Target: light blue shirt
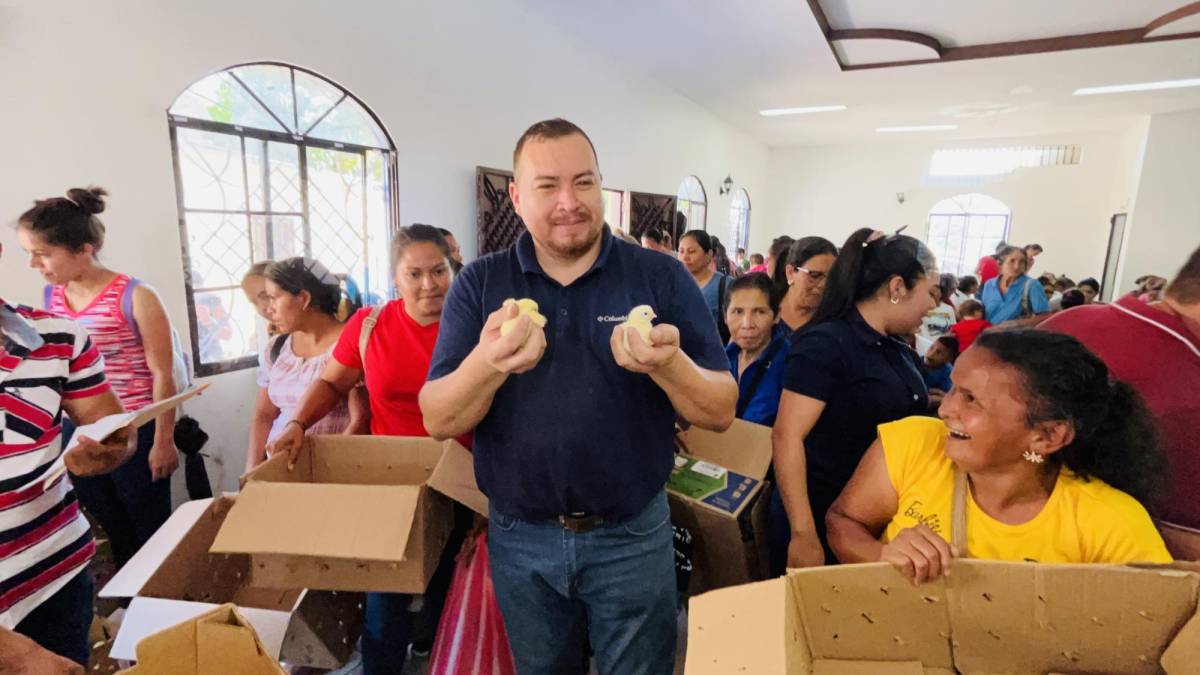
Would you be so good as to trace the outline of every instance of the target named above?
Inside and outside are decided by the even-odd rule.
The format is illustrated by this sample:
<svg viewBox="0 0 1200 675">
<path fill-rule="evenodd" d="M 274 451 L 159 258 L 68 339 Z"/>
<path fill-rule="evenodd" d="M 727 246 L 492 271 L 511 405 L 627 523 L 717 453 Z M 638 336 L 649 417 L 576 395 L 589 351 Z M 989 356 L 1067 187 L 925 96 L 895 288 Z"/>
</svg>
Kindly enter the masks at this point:
<svg viewBox="0 0 1200 675">
<path fill-rule="evenodd" d="M 1031 284 L 1028 294 L 1028 308 L 1033 315 L 1051 312 L 1050 306 L 1040 283 L 1026 275 L 1022 275 L 1011 284 L 1005 293 L 1001 293 L 999 286 L 999 278 L 994 278 L 985 283 L 980 293 L 980 301 L 984 306 L 986 319 L 993 324 L 1021 318 L 1022 310 L 1022 302 L 1027 284 Z"/>
<path fill-rule="evenodd" d="M 716 324 L 720 326 L 722 309 L 721 304 L 724 298 L 720 297 L 720 287 L 721 281 L 726 275 L 716 272 L 702 289 L 702 294 Z M 726 283 L 726 293 L 728 290 L 728 280 Z"/>
</svg>

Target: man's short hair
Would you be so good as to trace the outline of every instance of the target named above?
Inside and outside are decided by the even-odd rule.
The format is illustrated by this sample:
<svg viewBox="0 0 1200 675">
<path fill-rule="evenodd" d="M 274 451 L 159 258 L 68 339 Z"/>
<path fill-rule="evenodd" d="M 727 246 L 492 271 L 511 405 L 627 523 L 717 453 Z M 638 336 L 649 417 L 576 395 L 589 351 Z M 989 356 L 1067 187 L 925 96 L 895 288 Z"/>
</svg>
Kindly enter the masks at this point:
<svg viewBox="0 0 1200 675">
<path fill-rule="evenodd" d="M 1200 303 L 1200 246 L 1189 257 L 1183 266 L 1166 288 L 1166 295 L 1179 302 L 1190 305 Z"/>
<path fill-rule="evenodd" d="M 1026 251 L 1033 250 L 1040 254 L 1044 251 L 1043 247 L 1040 244 L 1034 243 L 1025 246 Z"/>
<path fill-rule="evenodd" d="M 532 140 L 545 140 L 562 138 L 574 134 L 583 136 L 591 148 L 598 168 L 598 157 L 594 145 L 586 133 L 579 127 L 570 121 L 560 118 L 555 118 L 538 122 L 529 127 L 518 140 L 513 153 L 513 168 L 515 172 L 521 153 L 527 141 Z"/>
</svg>

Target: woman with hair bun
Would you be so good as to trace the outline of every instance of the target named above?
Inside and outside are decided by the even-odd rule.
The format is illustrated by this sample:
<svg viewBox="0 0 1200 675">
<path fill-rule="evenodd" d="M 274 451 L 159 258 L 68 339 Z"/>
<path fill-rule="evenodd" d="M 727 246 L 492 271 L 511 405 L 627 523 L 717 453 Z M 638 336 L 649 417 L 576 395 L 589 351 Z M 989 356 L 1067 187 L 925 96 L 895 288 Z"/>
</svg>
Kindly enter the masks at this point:
<svg viewBox="0 0 1200 675">
<path fill-rule="evenodd" d="M 294 257 L 274 263 L 264 270 L 269 315 L 280 334 L 271 340 L 258 375 L 259 392 L 248 442 L 246 470 L 251 470 L 266 459 L 266 446 L 278 438 L 299 407 L 304 394 L 325 369 L 344 328 L 337 316 L 342 299 L 340 280 L 318 261 L 305 257 Z M 361 387 L 355 387 L 326 414 L 306 429 L 306 434 L 366 434 L 369 416 L 365 394 Z"/>
<path fill-rule="evenodd" d="M 105 373 L 126 410 L 135 411 L 176 394 L 171 326 L 162 303 L 155 290 L 131 276 L 108 269 L 97 257 L 104 244 L 106 228 L 97 216 L 105 210 L 105 189 L 98 187 L 70 189 L 65 196 L 38 200 L 33 207 L 21 215 L 17 223 L 17 238 L 30 257 L 30 264 L 48 283 L 45 292 L 45 308 L 84 325 L 105 361 Z M 92 477 L 73 477 L 80 502 L 94 515 L 111 540 L 115 566 L 121 568 L 170 515 L 169 477 L 180 463 L 173 439 L 175 413 L 172 409 L 138 430 L 137 454 L 110 474 Z"/>
</svg>

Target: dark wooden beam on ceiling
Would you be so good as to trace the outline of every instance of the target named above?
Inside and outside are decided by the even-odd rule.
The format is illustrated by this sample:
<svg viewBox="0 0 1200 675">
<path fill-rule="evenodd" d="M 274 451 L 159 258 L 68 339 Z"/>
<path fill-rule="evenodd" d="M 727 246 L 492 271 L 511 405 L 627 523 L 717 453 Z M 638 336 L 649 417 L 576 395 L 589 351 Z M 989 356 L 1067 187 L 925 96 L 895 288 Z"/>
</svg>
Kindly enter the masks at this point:
<svg viewBox="0 0 1200 675">
<path fill-rule="evenodd" d="M 844 71 L 873 69 L 1054 52 L 1200 38 L 1200 32 L 1147 37 L 1148 33 L 1168 24 L 1200 13 L 1200 0 L 1185 5 L 1156 19 L 1144 27 L 1075 35 L 956 47 L 943 47 L 936 38 L 919 32 L 891 29 L 862 28 L 852 29 L 836 29 L 831 26 L 819 0 L 808 0 L 808 4 L 829 45 L 840 68 Z M 930 47 L 940 53 L 940 58 L 861 64 L 845 64 L 832 44 L 837 41 L 854 39 L 887 39 L 912 42 Z"/>
<path fill-rule="evenodd" d="M 1151 22 L 1145 27 L 1144 32 L 1146 35 L 1164 26 L 1174 22 L 1200 13 L 1200 0 L 1198 0 L 1163 15 Z"/>
<path fill-rule="evenodd" d="M 840 69 L 844 71 L 845 67 L 837 53 L 829 36 L 831 32 L 830 24 L 820 4 L 820 0 L 807 0 L 810 9 L 819 27 L 830 50 L 834 60 L 838 65 Z"/>
<path fill-rule="evenodd" d="M 846 29 L 842 30 L 832 30 L 827 37 L 832 42 L 857 39 L 883 39 L 915 43 L 929 48 L 940 54 L 944 53 L 944 48 L 936 38 L 922 33 L 912 31 L 892 29 Z"/>
</svg>

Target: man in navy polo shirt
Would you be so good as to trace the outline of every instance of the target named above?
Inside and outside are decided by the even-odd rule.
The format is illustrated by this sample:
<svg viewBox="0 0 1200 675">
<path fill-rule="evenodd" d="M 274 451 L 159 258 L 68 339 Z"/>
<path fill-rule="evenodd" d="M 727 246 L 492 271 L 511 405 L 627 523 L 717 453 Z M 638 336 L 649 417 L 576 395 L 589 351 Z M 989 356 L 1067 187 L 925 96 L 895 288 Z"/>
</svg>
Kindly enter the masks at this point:
<svg viewBox="0 0 1200 675">
<path fill-rule="evenodd" d="M 738 393 L 710 314 L 692 277 L 673 259 L 614 238 L 604 223 L 600 173 L 591 140 L 573 123 L 555 119 L 533 125 L 517 142 L 510 196 L 528 231 L 510 248 L 470 263 L 455 281 L 447 297 L 428 381 L 419 397 L 426 427 L 432 436 L 445 439 L 475 429 L 474 454 L 477 480 L 491 502 L 489 550 L 495 587 L 517 666 L 522 675 L 579 671 L 590 641 L 601 673 L 671 673 L 674 661 L 676 600 L 671 531 L 664 486 L 672 467 L 675 418 L 718 431 L 731 425 Z M 633 307 L 650 304 L 657 316 L 649 345 L 632 329 L 627 350 L 621 325 Z M 500 335 L 501 323 L 518 315 L 516 306 L 503 307 L 506 298 L 533 298 L 548 321 L 542 329 L 522 315 L 508 335 Z"/>
</svg>

